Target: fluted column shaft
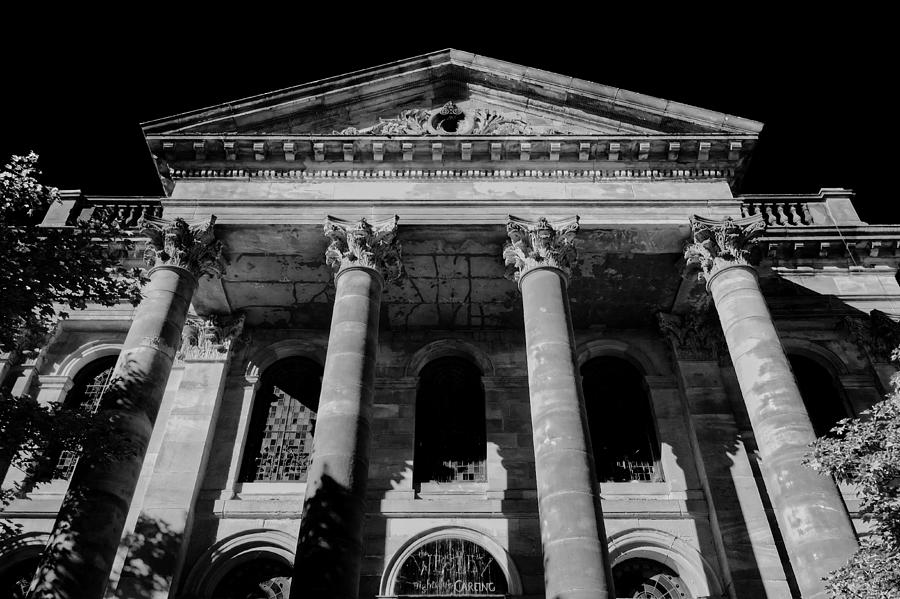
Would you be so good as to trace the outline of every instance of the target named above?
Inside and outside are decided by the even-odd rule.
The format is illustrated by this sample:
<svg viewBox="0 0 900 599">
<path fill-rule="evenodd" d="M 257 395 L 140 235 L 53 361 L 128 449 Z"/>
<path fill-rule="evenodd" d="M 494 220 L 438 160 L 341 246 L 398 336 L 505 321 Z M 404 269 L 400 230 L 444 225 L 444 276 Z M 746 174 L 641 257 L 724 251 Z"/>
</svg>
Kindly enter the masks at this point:
<svg viewBox="0 0 900 599">
<path fill-rule="evenodd" d="M 380 305 L 384 279 L 381 273 L 387 256 L 399 269 L 399 249 L 393 237 L 396 226 L 396 218 L 384 224 L 370 225 L 363 220 L 355 225 L 329 218 L 325 233 L 333 240 L 326 255 L 330 264 L 337 268 L 335 300 L 317 415 L 316 429 L 292 580 L 291 599 L 357 599 L 363 551 L 363 535 L 371 430 L 370 424 L 374 391 Z"/>
<path fill-rule="evenodd" d="M 108 421 L 113 438 L 127 439 L 135 452 L 101 464 L 79 460 L 47 548 L 44 553 L 29 598 L 94 599 L 102 596 L 109 576 L 146 451 L 192 296 L 197 286 L 197 277 L 184 268 L 163 265 L 150 270 L 150 280 L 144 291 L 144 298 L 136 311 L 113 375 L 114 405 L 103 406 L 101 416 Z"/>
<path fill-rule="evenodd" d="M 752 266 L 735 265 L 723 268 L 709 277 L 708 286 L 714 301 L 759 449 L 766 484 L 798 585 L 805 599 L 826 597 L 821 578 L 844 564 L 857 547 L 856 536 L 842 499 L 833 481 L 801 464 L 816 437 L 788 361 L 779 339 Z"/>
<path fill-rule="evenodd" d="M 548 599 L 604 599 L 614 597 L 609 559 L 580 375 L 578 369 L 568 293 L 568 270 L 576 258 L 574 238 L 579 226 L 577 217 L 552 223 L 543 218 L 533 222 L 510 218 L 507 229 L 511 242 L 503 249 L 509 276 L 518 281 L 522 296 L 538 502 L 544 565 L 545 595 Z"/>
</svg>

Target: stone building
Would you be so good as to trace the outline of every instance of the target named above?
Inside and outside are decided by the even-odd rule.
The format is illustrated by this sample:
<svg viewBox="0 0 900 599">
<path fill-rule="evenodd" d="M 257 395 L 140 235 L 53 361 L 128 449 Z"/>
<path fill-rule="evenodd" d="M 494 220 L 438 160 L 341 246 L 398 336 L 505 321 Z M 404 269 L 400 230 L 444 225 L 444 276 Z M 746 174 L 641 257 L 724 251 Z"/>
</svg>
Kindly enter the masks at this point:
<svg viewBox="0 0 900 599">
<path fill-rule="evenodd" d="M 46 215 L 45 226 L 66 226 L 91 215 L 115 219 L 147 240 L 149 277 L 144 303 L 74 312 L 35 361 L 3 368 L 4 385 L 74 408 L 118 410 L 121 430 L 147 448 L 144 458 L 91 469 L 72 454 L 61 454 L 55 482 L 34 489 L 8 509 L 23 533 L 0 546 L 0 581 L 7 596 L 35 570 L 71 480 L 93 506 L 50 544 L 75 548 L 40 585 L 82 589 L 83 597 L 286 598 L 293 577 L 293 597 L 515 597 L 575 599 L 613 597 L 666 599 L 822 597 L 820 577 L 846 560 L 863 532 L 853 492 L 800 465 L 808 443 L 842 417 L 858 415 L 886 392 L 900 299 L 896 275 L 900 226 L 867 225 L 857 217 L 849 190 L 827 189 L 812 195 L 739 195 L 762 123 L 454 50 L 447 50 L 143 124 L 166 191 L 163 197 L 88 197 L 72 191 Z M 138 399 L 124 407 L 102 403 L 112 389 Z"/>
</svg>

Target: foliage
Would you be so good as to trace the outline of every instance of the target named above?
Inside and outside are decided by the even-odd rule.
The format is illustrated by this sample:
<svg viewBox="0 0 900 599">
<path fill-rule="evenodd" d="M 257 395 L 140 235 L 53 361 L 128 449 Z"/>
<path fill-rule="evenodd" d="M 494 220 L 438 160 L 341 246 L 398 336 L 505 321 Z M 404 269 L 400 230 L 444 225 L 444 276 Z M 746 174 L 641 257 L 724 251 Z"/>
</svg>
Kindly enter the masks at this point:
<svg viewBox="0 0 900 599">
<path fill-rule="evenodd" d="M 122 253 L 129 248 L 126 235 L 114 224 L 109 224 L 99 218 L 78 222 L 74 227 L 58 228 L 41 228 L 40 222 L 48 207 L 59 200 L 57 190 L 38 183 L 37 154 L 31 153 L 26 156 L 13 156 L 0 173 L 0 312 L 0 351 L 34 350 L 53 328 L 57 318 L 65 318 L 68 313 L 58 310 L 58 305 L 72 309 L 84 309 L 89 302 L 110 306 L 125 298 L 135 304 L 140 300 L 140 276 L 137 270 L 128 271 L 120 265 Z"/>
<path fill-rule="evenodd" d="M 0 330 L 0 349 L 20 359 L 34 356 L 51 336 L 59 319 L 68 316 L 62 309 L 85 309 L 90 302 L 110 306 L 124 299 L 136 305 L 140 300 L 141 275 L 137 269 L 130 271 L 121 266 L 121 258 L 131 247 L 127 234 L 97 212 L 90 221 L 63 228 L 44 228 L 39 225 L 50 204 L 59 201 L 58 190 L 38 183 L 37 154 L 31 153 L 26 156 L 13 156 L 0 172 Z M 111 438 L 109 420 L 81 410 L 67 410 L 58 405 L 40 405 L 33 397 L 12 395 L 7 386 L 0 390 L 0 477 L 11 466 L 26 473 L 25 481 L 0 491 L 0 512 L 23 491 L 53 478 L 57 458 L 61 450 L 76 451 L 95 464 L 130 451 L 128 442 Z M 0 538 L 16 531 L 14 526 L 0 519 Z"/>
<path fill-rule="evenodd" d="M 894 599 L 900 596 L 900 373 L 893 379 L 893 392 L 857 419 L 842 419 L 833 430 L 834 437 L 824 437 L 817 440 L 808 462 L 810 466 L 841 481 L 856 486 L 861 500 L 859 514 L 870 526 L 870 533 L 862 539 L 860 548 L 843 567 L 830 574 L 826 580 L 828 589 L 833 597 L 844 599 Z M 900 350 L 894 350 L 894 361 L 900 360 Z"/>
</svg>

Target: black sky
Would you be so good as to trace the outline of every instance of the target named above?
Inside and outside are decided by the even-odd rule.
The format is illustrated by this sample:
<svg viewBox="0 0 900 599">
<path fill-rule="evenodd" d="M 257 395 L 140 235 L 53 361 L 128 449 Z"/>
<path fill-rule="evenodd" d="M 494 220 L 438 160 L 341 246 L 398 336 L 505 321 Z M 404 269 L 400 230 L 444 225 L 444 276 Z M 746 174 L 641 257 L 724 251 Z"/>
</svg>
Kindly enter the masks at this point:
<svg viewBox="0 0 900 599">
<path fill-rule="evenodd" d="M 373 23 L 368 15 L 352 23 L 294 12 L 287 16 L 265 5 L 212 19 L 200 14 L 183 20 L 175 4 L 135 21 L 111 22 L 109 12 L 54 16 L 51 22 L 38 13 L 25 16 L 1 42 L 5 62 L 2 92 L 6 121 L 0 143 L 0 157 L 34 150 L 40 154 L 46 183 L 62 188 L 79 188 L 93 195 L 159 195 L 158 183 L 138 124 L 143 121 L 451 47 L 761 121 L 766 124 L 743 187 L 743 193 L 815 193 L 823 186 L 855 189 L 862 219 L 875 223 L 900 222 L 893 191 L 893 166 L 896 56 L 887 16 L 851 17 L 839 13 L 817 21 L 711 13 L 712 20 L 676 19 L 675 7 L 648 27 L 637 5 L 625 13 L 642 22 L 640 28 L 620 15 L 603 17 L 573 10 L 565 29 L 556 30 L 537 13 L 525 23 L 476 8 L 447 6 L 445 20 L 435 20 L 399 4 Z M 581 20 L 592 26 L 584 34 L 570 29 Z"/>
</svg>

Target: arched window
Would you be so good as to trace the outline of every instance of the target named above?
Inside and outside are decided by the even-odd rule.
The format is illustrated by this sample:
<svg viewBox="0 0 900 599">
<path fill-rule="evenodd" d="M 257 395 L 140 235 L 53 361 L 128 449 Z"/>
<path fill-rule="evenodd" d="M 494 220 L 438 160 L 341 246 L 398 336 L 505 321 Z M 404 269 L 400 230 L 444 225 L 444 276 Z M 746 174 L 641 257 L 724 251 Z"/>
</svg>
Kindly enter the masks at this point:
<svg viewBox="0 0 900 599">
<path fill-rule="evenodd" d="M 484 392 L 479 369 L 469 361 L 458 357 L 441 357 L 427 364 L 421 371 L 416 402 L 416 416 L 414 470 L 414 484 L 418 485 L 424 482 L 486 482 L 486 432 Z"/>
<path fill-rule="evenodd" d="M 216 599 L 289 599 L 292 570 L 288 565 L 277 559 L 257 558 L 242 563 L 236 566 L 225 575 L 216 587 L 212 597 Z"/>
<path fill-rule="evenodd" d="M 800 355 L 790 354 L 789 360 L 803 400 L 815 433 L 817 437 L 826 436 L 840 419 L 851 417 L 853 413 L 842 399 L 837 382 L 829 371 L 813 359 Z"/>
<path fill-rule="evenodd" d="M 660 450 L 651 409 L 642 374 L 628 360 L 612 357 L 599 357 L 590 360 L 583 365 L 581 370 L 590 434 L 599 482 L 654 481 L 662 480 L 659 464 Z"/>
<path fill-rule="evenodd" d="M 241 480 L 247 482 L 305 481 L 311 455 L 323 368 L 311 359 L 299 357 L 292 357 L 280 360 L 268 368 L 261 377 L 259 389 L 254 401 L 242 467 Z"/>
<path fill-rule="evenodd" d="M 643 558 L 632 558 L 615 565 L 612 570 L 614 585 L 617 597 L 624 599 L 692 599 L 692 595 L 685 584 L 673 569 L 654 560 Z"/>
<path fill-rule="evenodd" d="M 80 409 L 93 413 L 98 410 L 104 395 L 109 387 L 118 356 L 113 355 L 98 359 L 81 369 L 74 378 L 73 385 L 63 404 L 64 409 Z M 78 452 L 70 450 L 63 450 L 59 454 L 55 469 L 54 478 L 63 479 L 69 479 L 74 471 L 78 457 Z"/>
</svg>

